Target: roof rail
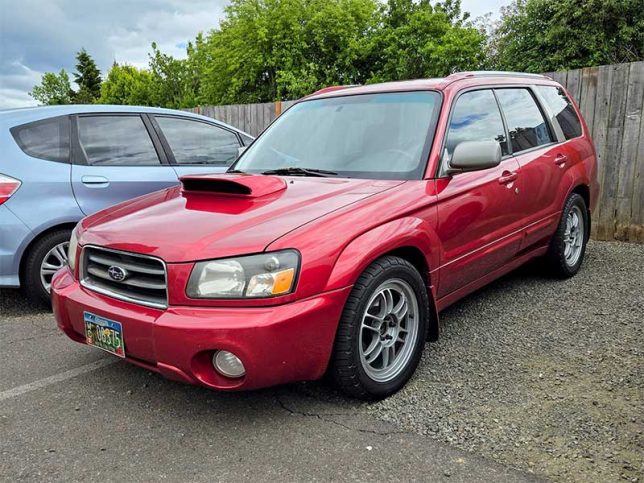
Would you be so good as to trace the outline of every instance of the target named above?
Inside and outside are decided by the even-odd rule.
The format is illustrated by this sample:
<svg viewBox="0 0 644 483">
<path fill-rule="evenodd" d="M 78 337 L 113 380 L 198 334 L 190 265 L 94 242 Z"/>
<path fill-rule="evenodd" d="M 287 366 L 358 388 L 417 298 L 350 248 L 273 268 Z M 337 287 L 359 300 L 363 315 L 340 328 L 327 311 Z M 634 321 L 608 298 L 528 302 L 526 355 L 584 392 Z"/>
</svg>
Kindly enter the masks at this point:
<svg viewBox="0 0 644 483">
<path fill-rule="evenodd" d="M 546 79 L 551 79 L 551 77 L 541 74 L 507 71 L 486 71 L 472 71 L 458 72 L 450 75 L 445 79 L 451 80 L 455 80 L 474 77 L 496 77 L 500 76 L 517 77 L 529 78 Z"/>
<path fill-rule="evenodd" d="M 339 85 L 326 87 L 318 90 L 312 93 L 305 97 L 309 97 L 312 96 L 329 92 L 331 92 L 348 88 L 357 87 L 360 85 L 356 84 L 354 85 Z"/>
</svg>

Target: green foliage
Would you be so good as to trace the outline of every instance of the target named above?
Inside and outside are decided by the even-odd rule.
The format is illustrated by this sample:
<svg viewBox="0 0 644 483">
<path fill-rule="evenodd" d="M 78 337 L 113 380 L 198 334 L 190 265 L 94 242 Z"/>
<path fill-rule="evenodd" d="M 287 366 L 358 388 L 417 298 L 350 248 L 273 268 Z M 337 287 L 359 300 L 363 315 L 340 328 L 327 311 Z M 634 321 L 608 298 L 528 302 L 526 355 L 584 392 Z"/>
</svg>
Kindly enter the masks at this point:
<svg viewBox="0 0 644 483">
<path fill-rule="evenodd" d="M 644 10 L 641 0 L 515 0 L 513 4 L 503 10 L 501 22 L 491 40 L 491 62 L 496 68 L 532 72 L 542 72 L 571 69 L 597 65 L 636 61 L 644 59 Z"/>
<path fill-rule="evenodd" d="M 47 72 L 42 76 L 41 83 L 33 87 L 29 95 L 35 99 L 40 103 L 44 105 L 50 105 L 71 104 L 74 93 L 71 88 L 69 76 L 65 70 L 61 68 L 61 71 L 57 74 L 51 72 Z"/>
<path fill-rule="evenodd" d="M 79 88 L 78 92 L 74 95 L 74 102 L 81 104 L 90 104 L 96 102 L 100 95 L 102 81 L 100 72 L 91 56 L 83 48 L 77 53 L 76 58 L 77 62 L 76 67 L 76 71 L 74 74 L 75 81 Z"/>
<path fill-rule="evenodd" d="M 95 62 L 83 48 L 78 52 L 75 79 L 80 89 L 73 93 L 66 73 L 46 73 L 30 95 L 43 103 L 91 102 L 150 105 L 178 108 L 202 105 L 250 103 L 299 98 L 325 86 L 341 84 L 361 84 L 408 79 L 444 76 L 455 71 L 485 68 L 541 72 L 644 59 L 644 11 L 639 0 L 516 0 L 502 11 L 502 19 L 495 25 L 487 18 L 479 19 L 474 25 L 458 0 L 232 0 L 218 28 L 197 36 L 186 48 L 186 59 L 178 59 L 164 53 L 153 42 L 147 70 L 114 63 L 103 83 Z"/>
<path fill-rule="evenodd" d="M 196 95 L 193 84 L 195 79 L 191 76 L 191 71 L 188 67 L 189 61 L 176 59 L 169 55 L 165 54 L 160 51 L 154 42 L 152 45 L 153 52 L 149 57 L 149 70 L 151 78 L 152 89 L 150 91 L 150 104 L 171 108 L 191 107 L 196 105 Z"/>
<path fill-rule="evenodd" d="M 469 70 L 479 68 L 483 61 L 485 37 L 467 21 L 469 14 L 462 14 L 459 0 L 437 3 L 433 8 L 428 0 L 417 2 L 410 0 L 389 0 L 382 13 L 382 27 L 377 30 L 372 37 L 369 55 L 372 70 L 367 82 L 396 80 L 443 76 L 459 70 Z"/>
<path fill-rule="evenodd" d="M 108 73 L 107 77 L 101 86 L 100 96 L 98 102 L 104 104 L 135 105 L 147 105 L 152 104 L 152 95 L 153 87 L 152 76 L 149 71 L 138 69 L 129 65 L 120 65 L 115 62 Z"/>
</svg>

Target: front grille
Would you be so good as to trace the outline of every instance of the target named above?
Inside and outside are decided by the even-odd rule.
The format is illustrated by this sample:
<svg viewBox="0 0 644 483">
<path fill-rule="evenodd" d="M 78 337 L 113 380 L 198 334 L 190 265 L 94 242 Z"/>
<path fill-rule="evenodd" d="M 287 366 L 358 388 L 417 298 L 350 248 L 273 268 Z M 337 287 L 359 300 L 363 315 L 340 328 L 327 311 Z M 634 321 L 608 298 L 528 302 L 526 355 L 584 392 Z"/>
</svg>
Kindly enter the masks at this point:
<svg viewBox="0 0 644 483">
<path fill-rule="evenodd" d="M 102 294 L 118 299 L 157 308 L 167 308 L 167 291 L 166 270 L 164 262 L 158 258 L 142 255 L 91 246 L 86 246 L 83 250 L 80 267 L 81 283 L 84 287 Z"/>
</svg>

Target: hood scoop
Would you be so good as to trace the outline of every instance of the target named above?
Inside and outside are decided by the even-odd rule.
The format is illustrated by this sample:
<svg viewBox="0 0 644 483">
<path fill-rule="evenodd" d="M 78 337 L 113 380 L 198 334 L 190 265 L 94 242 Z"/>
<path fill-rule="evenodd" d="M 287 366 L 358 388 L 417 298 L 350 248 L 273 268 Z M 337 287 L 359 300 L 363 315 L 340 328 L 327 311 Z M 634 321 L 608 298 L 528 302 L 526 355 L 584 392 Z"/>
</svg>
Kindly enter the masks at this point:
<svg viewBox="0 0 644 483">
<path fill-rule="evenodd" d="M 189 175 L 180 177 L 182 191 L 186 193 L 193 193 L 214 194 L 222 196 L 228 196 L 250 198 L 256 198 L 264 196 L 286 189 L 286 182 L 281 178 L 273 176 L 241 174 L 207 174 L 205 175 Z"/>
</svg>

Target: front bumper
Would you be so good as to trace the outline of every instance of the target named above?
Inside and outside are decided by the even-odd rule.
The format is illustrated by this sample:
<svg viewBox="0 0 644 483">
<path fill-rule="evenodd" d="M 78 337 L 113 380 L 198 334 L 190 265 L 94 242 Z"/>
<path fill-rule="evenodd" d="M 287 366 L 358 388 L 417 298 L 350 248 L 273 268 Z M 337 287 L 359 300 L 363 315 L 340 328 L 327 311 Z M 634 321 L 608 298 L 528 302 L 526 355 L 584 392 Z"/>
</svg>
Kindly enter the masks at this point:
<svg viewBox="0 0 644 483">
<path fill-rule="evenodd" d="M 56 274 L 52 283 L 52 305 L 59 328 L 72 339 L 81 343 L 85 343 L 83 313 L 87 311 L 122 323 L 126 360 L 161 374 L 167 378 L 218 389 L 253 389 L 297 381 L 318 379 L 323 375 L 328 364 L 339 319 L 351 286 L 314 297 L 274 307 L 186 307 L 172 306 L 165 310 L 155 309 L 113 299 L 85 289 L 73 277 L 66 267 Z M 216 372 L 211 363 L 212 353 L 218 349 L 234 352 L 242 361 L 246 370 L 246 375 L 238 379 L 229 379 Z"/>
</svg>

